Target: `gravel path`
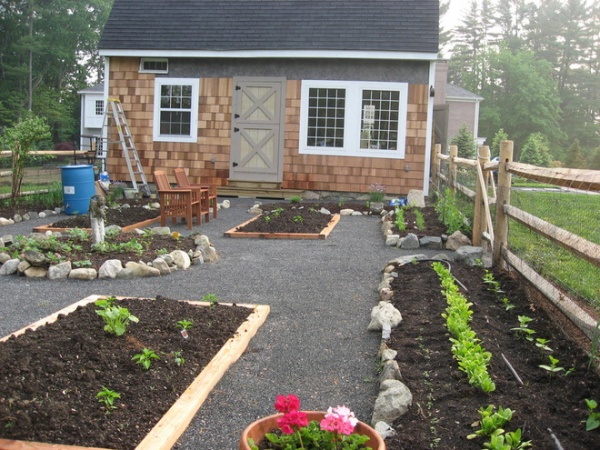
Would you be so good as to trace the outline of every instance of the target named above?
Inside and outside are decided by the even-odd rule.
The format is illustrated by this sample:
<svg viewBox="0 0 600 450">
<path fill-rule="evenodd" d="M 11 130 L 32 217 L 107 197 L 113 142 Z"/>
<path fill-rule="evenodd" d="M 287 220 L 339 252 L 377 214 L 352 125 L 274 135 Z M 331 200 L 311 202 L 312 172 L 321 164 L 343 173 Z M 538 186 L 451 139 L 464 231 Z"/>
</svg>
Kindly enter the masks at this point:
<svg viewBox="0 0 600 450">
<path fill-rule="evenodd" d="M 260 417 L 274 413 L 273 404 L 276 395 L 294 393 L 300 397 L 303 409 L 321 410 L 340 404 L 348 405 L 362 421 L 369 422 L 378 391 L 376 355 L 380 340 L 379 333 L 366 331 L 372 307 L 379 301 L 376 289 L 380 277 L 379 273 L 387 261 L 404 253 L 384 245 L 376 217 L 343 217 L 327 240 L 262 240 L 225 238 L 222 233 L 252 217 L 246 212 L 255 200 L 231 198 L 231 208 L 219 210 L 219 218 L 194 229 L 207 235 L 222 257 L 219 262 L 192 267 L 165 277 L 128 280 L 97 280 L 90 282 L 72 281 L 28 280 L 11 276 L 0 278 L 0 336 L 10 333 L 91 294 L 153 297 L 159 295 L 179 299 L 198 299 L 208 293 L 214 293 L 224 302 L 269 304 L 271 313 L 240 359 L 229 370 L 217 385 L 175 447 L 182 450 L 236 450 L 241 432 L 247 424 Z M 49 221 L 37 220 L 0 228 L 0 234 L 28 234 L 32 227 Z M 177 226 L 179 232 L 188 233 L 184 226 Z"/>
</svg>

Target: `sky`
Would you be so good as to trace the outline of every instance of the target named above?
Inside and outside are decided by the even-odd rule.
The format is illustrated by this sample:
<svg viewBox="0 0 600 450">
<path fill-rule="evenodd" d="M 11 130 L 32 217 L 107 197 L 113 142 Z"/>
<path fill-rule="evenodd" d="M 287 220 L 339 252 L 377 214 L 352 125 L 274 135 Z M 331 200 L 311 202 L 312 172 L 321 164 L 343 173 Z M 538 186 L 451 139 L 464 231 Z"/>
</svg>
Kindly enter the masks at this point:
<svg viewBox="0 0 600 450">
<path fill-rule="evenodd" d="M 461 17 L 465 17 L 470 1 L 468 0 L 450 0 L 450 7 L 448 11 L 443 18 L 442 25 L 443 23 L 444 28 L 449 30 L 459 25 Z"/>
</svg>

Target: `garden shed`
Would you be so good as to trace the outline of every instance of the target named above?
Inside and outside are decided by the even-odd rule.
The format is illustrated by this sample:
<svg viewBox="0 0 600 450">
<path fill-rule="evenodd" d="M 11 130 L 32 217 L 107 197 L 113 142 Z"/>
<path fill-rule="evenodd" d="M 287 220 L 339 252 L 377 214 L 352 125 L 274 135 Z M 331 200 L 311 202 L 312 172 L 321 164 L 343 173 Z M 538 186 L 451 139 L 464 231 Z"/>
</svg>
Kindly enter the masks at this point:
<svg viewBox="0 0 600 450">
<path fill-rule="evenodd" d="M 123 105 L 141 161 L 149 181 L 154 170 L 163 169 L 172 177 L 174 167 L 186 167 L 192 182 L 214 183 L 223 189 L 233 186 L 344 192 L 366 192 L 371 183 L 382 183 L 389 194 L 405 194 L 412 189 L 428 190 L 435 70 L 438 48 L 439 1 L 424 0 L 386 0 L 369 3 L 361 0 L 294 1 L 272 0 L 191 0 L 187 2 L 127 0 L 116 0 L 98 46 L 106 61 L 104 96 L 118 98 Z M 107 168 L 113 178 L 127 180 L 129 176 L 117 146 L 108 153 Z"/>
</svg>

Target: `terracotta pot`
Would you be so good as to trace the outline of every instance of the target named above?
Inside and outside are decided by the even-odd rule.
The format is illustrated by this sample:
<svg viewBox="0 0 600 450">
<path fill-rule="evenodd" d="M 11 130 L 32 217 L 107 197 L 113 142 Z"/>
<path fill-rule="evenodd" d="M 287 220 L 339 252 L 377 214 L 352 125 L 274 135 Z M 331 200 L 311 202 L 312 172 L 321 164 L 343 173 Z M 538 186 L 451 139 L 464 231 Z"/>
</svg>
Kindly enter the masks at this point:
<svg viewBox="0 0 600 450">
<path fill-rule="evenodd" d="M 265 434 L 277 428 L 276 420 L 284 415 L 282 414 L 275 414 L 258 420 L 249 425 L 243 432 L 240 441 L 239 450 L 251 450 L 247 442 L 249 437 L 257 443 L 263 439 Z M 365 445 L 370 447 L 374 450 L 385 450 L 385 443 L 379 434 L 370 426 L 365 423 L 359 421 L 354 432 L 360 434 L 369 436 L 370 439 Z M 308 421 L 321 421 L 327 413 L 318 411 L 304 411 L 307 415 Z"/>
</svg>

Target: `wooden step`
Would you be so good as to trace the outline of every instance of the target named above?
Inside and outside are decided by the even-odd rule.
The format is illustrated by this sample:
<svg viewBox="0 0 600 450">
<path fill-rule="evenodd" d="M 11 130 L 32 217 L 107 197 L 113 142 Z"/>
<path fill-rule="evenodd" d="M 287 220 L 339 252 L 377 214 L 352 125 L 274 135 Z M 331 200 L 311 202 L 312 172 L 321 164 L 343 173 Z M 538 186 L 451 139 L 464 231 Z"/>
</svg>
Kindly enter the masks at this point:
<svg viewBox="0 0 600 450">
<path fill-rule="evenodd" d="M 278 199 L 288 199 L 295 196 L 302 196 L 303 191 L 301 190 L 274 188 L 250 187 L 243 187 L 231 186 L 231 182 L 229 186 L 218 186 L 217 189 L 218 196 L 231 197 L 263 198 Z"/>
</svg>

